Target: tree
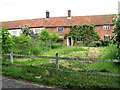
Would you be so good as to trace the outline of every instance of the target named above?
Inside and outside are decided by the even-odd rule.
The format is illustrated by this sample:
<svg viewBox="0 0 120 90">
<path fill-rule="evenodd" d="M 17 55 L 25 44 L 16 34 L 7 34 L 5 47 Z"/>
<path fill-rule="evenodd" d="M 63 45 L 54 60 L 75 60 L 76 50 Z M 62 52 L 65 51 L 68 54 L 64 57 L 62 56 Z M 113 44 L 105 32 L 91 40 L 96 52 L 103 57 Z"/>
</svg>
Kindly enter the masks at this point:
<svg viewBox="0 0 120 90">
<path fill-rule="evenodd" d="M 118 54 L 118 59 L 120 59 L 120 16 L 119 14 L 119 18 L 112 19 L 114 20 L 112 21 L 114 25 L 113 33 L 115 33 L 115 34 L 113 38 L 113 42 L 116 43 L 117 43 L 118 52 L 117 56 Z"/>
<path fill-rule="evenodd" d="M 46 31 L 48 30 L 44 27 L 45 28 L 41 29 L 41 31 L 37 37 L 39 39 L 43 41 L 45 41 L 50 40 L 50 36 L 49 31 Z"/>
<path fill-rule="evenodd" d="M 29 24 L 25 24 L 23 28 L 21 26 L 20 28 L 22 32 L 22 34 L 26 34 L 24 35 L 29 36 L 30 35 L 31 36 L 34 34 L 33 30 L 30 29 L 30 25 Z"/>
<path fill-rule="evenodd" d="M 50 39 L 55 42 L 59 39 L 59 36 L 55 31 L 54 34 L 49 35 L 51 36 Z"/>
<path fill-rule="evenodd" d="M 12 48 L 13 43 L 14 44 L 10 36 L 12 35 L 8 32 L 7 27 L 6 25 L 2 24 L 1 27 L 0 31 L 1 33 L 2 39 L 1 37 L 2 41 L 2 52 L 5 53 L 10 53 L 10 52 Z"/>
</svg>

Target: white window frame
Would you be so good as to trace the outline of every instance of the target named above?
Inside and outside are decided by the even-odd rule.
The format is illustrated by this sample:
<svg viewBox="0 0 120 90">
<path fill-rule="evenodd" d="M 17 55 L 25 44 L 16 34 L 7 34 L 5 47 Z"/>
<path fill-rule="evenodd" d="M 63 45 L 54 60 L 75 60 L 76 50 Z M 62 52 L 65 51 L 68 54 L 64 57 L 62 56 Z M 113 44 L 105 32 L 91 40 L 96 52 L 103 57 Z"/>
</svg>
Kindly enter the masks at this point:
<svg viewBox="0 0 120 90">
<path fill-rule="evenodd" d="M 63 29 L 65 28 L 61 27 L 57 27 L 57 31 L 59 31 L 58 28 L 62 28 L 62 33 L 64 30 Z M 60 32 L 61 32 L 61 31 L 60 30 Z"/>
<path fill-rule="evenodd" d="M 110 25 L 104 25 L 103 28 L 103 30 L 110 30 Z"/>
</svg>

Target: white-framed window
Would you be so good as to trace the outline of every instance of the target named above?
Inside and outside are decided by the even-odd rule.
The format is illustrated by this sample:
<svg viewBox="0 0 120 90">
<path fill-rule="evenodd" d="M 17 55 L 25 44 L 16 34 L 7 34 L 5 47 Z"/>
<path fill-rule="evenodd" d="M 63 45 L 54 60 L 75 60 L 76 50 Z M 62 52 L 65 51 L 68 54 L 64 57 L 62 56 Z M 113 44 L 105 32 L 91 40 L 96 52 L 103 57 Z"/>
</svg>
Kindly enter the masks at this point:
<svg viewBox="0 0 120 90">
<path fill-rule="evenodd" d="M 63 31 L 63 27 L 57 27 L 57 31 Z"/>
<path fill-rule="evenodd" d="M 110 30 L 110 25 L 104 25 L 103 28 L 103 30 Z"/>
<path fill-rule="evenodd" d="M 110 36 L 108 35 L 104 35 L 104 40 L 110 40 Z"/>
<path fill-rule="evenodd" d="M 36 34 L 37 33 L 40 33 L 41 29 L 35 29 Z"/>
</svg>

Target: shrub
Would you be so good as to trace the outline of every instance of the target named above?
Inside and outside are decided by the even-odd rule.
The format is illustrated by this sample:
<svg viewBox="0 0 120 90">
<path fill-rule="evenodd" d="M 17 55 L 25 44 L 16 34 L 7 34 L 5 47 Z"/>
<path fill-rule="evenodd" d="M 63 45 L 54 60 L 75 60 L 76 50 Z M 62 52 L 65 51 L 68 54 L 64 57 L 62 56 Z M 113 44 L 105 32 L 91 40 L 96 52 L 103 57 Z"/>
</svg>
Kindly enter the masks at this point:
<svg viewBox="0 0 120 90">
<path fill-rule="evenodd" d="M 7 27 L 7 26 L 3 24 L 2 23 L 1 28 L 0 32 L 1 30 L 2 40 L 2 52 L 5 53 L 10 53 L 10 52 L 12 48 L 13 43 L 14 44 L 10 36 L 12 35 L 8 32 Z"/>
<path fill-rule="evenodd" d="M 117 59 L 117 46 L 115 45 L 110 45 L 106 47 L 102 53 L 101 51 L 101 55 L 98 57 L 105 59 Z"/>
<path fill-rule="evenodd" d="M 30 38 L 31 37 L 26 37 L 26 35 L 24 34 L 19 35 L 21 36 L 13 36 L 11 37 L 12 39 L 15 44 L 22 44 L 28 42 L 28 41 Z"/>
<path fill-rule="evenodd" d="M 52 44 L 51 47 L 52 49 L 62 47 L 66 46 L 60 43 L 55 43 L 57 44 Z"/>
<path fill-rule="evenodd" d="M 94 41 L 90 42 L 89 46 L 96 47 L 97 47 L 101 46 L 101 42 L 99 41 Z"/>
<path fill-rule="evenodd" d="M 59 38 L 58 37 L 57 42 L 63 42 L 65 40 L 63 38 Z"/>
<path fill-rule="evenodd" d="M 100 40 L 100 41 L 102 45 L 103 46 L 107 46 L 111 44 L 111 41 L 109 40 Z"/>
</svg>

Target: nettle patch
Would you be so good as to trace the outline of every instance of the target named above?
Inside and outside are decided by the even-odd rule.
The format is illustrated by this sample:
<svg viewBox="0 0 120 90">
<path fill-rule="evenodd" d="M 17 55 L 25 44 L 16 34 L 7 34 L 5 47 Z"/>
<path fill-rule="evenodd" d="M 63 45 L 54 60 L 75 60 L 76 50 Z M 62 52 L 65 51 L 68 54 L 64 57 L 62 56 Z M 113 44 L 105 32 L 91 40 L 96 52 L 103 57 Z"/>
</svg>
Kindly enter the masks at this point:
<svg viewBox="0 0 120 90">
<path fill-rule="evenodd" d="M 100 38 L 98 34 L 97 35 L 97 31 L 96 33 L 94 29 L 94 24 L 89 24 L 91 25 L 84 24 L 79 26 L 75 24 L 74 25 L 70 25 L 70 29 L 71 28 L 69 32 L 70 33 L 65 34 L 64 38 L 68 38 L 66 37 L 71 36 L 74 41 L 73 44 L 76 44 L 74 43 L 78 44 L 77 40 L 78 41 L 82 41 L 83 43 L 83 44 L 87 45 L 91 42 L 94 41 L 98 41 Z"/>
</svg>

